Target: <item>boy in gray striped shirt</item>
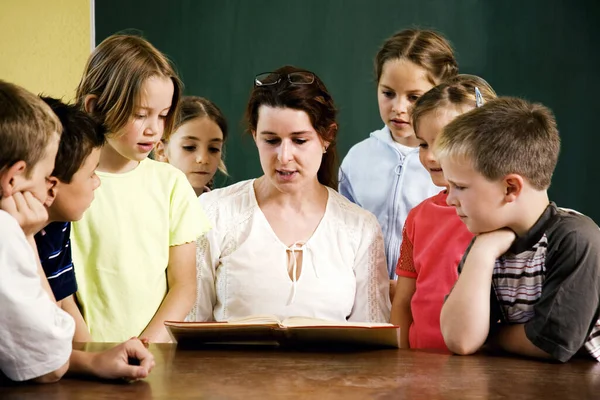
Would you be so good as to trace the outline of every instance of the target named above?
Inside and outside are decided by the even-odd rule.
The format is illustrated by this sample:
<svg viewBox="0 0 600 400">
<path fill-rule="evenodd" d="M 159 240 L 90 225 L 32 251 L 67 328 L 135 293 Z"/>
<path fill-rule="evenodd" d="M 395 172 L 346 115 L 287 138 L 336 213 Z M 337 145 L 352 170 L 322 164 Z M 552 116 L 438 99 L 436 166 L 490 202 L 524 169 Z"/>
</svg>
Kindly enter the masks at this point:
<svg viewBox="0 0 600 400">
<path fill-rule="evenodd" d="M 573 211 L 559 208 L 549 201 L 547 192 L 559 153 L 560 141 L 554 117 L 548 108 L 516 98 L 499 98 L 457 118 L 446 127 L 434 146 L 445 176 L 450 185 L 447 202 L 456 208 L 457 214 L 476 236 L 467 250 L 459 266 L 460 277 L 444 305 L 441 315 L 441 330 L 448 348 L 458 354 L 473 354 L 487 342 L 511 353 L 566 362 L 577 352 L 587 353 L 600 362 L 600 229 L 590 218 Z"/>
</svg>

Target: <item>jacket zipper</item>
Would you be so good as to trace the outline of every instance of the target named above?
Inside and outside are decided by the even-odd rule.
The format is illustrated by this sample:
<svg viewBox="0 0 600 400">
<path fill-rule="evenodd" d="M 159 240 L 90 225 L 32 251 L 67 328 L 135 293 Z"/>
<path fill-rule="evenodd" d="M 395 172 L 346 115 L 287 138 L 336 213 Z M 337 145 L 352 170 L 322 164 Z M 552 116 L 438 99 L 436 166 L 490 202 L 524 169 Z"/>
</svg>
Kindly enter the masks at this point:
<svg viewBox="0 0 600 400">
<path fill-rule="evenodd" d="M 388 246 L 392 244 L 393 232 L 395 225 L 394 221 L 396 221 L 397 210 L 399 207 L 397 204 L 398 187 L 401 179 L 404 172 L 402 167 L 404 166 L 404 161 L 406 160 L 406 156 L 404 156 L 395 148 L 393 148 L 397 155 L 399 159 L 394 169 L 393 173 L 395 174 L 396 178 L 392 200 L 391 209 L 391 219 L 388 219 L 388 226 L 386 232 L 388 238 L 390 238 L 388 241 Z M 394 269 L 388 270 L 389 278 L 393 280 L 396 275 Z M 386 256 L 391 253 L 391 249 L 386 249 Z M 390 260 L 386 260 L 388 263 L 388 269 Z M 397 170 L 400 168 L 398 172 Z"/>
</svg>

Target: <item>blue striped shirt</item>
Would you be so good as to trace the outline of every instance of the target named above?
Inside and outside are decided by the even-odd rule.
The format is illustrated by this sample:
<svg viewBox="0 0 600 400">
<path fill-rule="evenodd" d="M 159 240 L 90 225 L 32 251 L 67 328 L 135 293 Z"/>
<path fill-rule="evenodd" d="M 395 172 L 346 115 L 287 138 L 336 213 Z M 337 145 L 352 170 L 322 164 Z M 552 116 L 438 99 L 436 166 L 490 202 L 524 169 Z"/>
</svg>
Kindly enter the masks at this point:
<svg viewBox="0 0 600 400">
<path fill-rule="evenodd" d="M 73 294 L 77 291 L 77 285 L 72 260 L 70 242 L 70 234 L 71 226 L 70 222 L 52 222 L 45 227 L 42 231 L 35 235 L 35 240 L 41 263 L 51 288 L 57 301 L 59 301 Z"/>
</svg>

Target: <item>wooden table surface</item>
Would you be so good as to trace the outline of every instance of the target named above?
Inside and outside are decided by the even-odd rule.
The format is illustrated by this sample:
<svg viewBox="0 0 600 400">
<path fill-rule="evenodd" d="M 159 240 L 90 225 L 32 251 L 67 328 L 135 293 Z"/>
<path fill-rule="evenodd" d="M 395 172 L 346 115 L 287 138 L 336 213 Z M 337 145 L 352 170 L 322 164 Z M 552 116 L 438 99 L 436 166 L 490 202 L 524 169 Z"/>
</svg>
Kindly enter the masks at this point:
<svg viewBox="0 0 600 400">
<path fill-rule="evenodd" d="M 251 348 L 188 350 L 166 344 L 149 347 L 156 357 L 156 366 L 147 380 L 129 383 L 66 378 L 55 384 L 45 385 L 17 385 L 0 387 L 0 400 L 23 399 L 47 400 L 56 399 L 133 399 L 137 400 L 156 399 L 338 399 L 511 399 L 600 399 L 600 363 L 581 359 L 562 364 L 507 357 L 478 355 L 464 357 L 430 351 L 401 350 L 327 351 L 304 350 L 296 351 L 273 348 Z M 109 347 L 108 345 L 90 343 L 86 348 L 91 351 Z"/>
</svg>

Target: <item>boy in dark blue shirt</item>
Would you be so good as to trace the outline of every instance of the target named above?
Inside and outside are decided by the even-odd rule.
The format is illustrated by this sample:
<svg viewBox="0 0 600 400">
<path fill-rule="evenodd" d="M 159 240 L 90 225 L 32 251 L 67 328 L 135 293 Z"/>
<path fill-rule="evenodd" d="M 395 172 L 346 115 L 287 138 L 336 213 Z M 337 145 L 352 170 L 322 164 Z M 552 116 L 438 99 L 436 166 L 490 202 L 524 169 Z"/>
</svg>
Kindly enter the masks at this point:
<svg viewBox="0 0 600 400">
<path fill-rule="evenodd" d="M 105 142 L 105 129 L 89 116 L 75 106 L 65 104 L 58 100 L 50 98 L 42 98 L 60 119 L 63 129 L 52 175 L 57 182 L 50 190 L 46 205 L 50 221 L 35 237 L 36 245 L 41 263 L 53 293 L 60 307 L 71 315 L 76 323 L 74 341 L 90 341 L 91 337 L 74 297 L 77 290 L 77 285 L 71 256 L 70 239 L 71 222 L 79 220 L 94 198 L 93 192 L 101 183 L 95 172 L 99 160 L 101 147 Z"/>
</svg>

